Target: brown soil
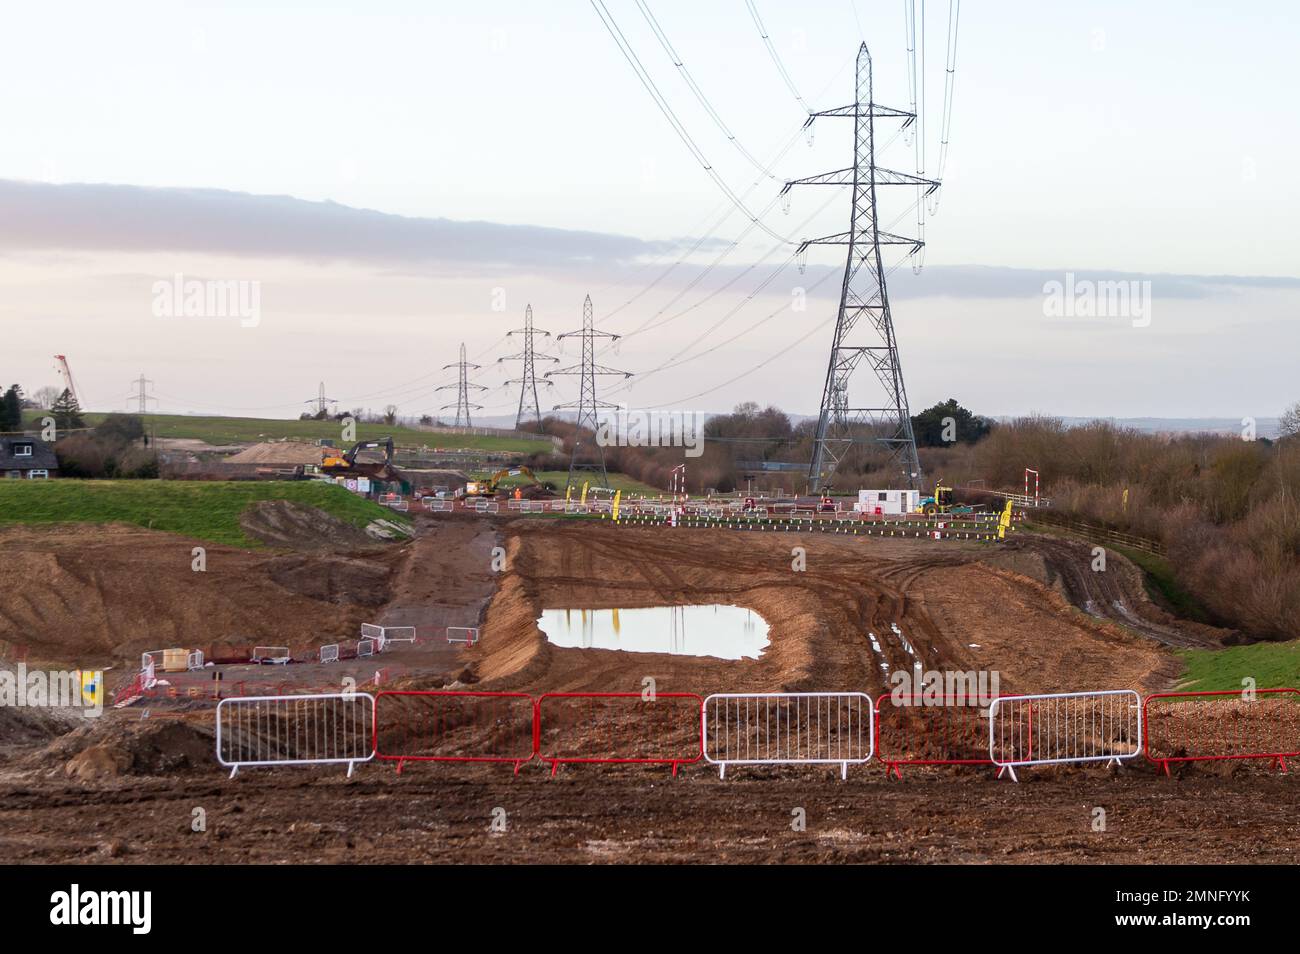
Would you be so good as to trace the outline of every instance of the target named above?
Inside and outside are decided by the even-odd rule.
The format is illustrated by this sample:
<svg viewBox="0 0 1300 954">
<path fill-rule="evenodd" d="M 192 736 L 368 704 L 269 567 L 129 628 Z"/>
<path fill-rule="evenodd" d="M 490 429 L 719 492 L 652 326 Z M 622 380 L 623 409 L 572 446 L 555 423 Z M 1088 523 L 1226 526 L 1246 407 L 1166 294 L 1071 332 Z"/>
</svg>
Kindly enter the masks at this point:
<svg viewBox="0 0 1300 954">
<path fill-rule="evenodd" d="M 422 517 L 416 541 L 370 553 L 282 552 L 257 554 L 209 546 L 208 575 L 190 573 L 188 540 L 140 530 L 14 530 L 0 533 L 0 590 L 21 595 L 0 608 L 0 640 L 21 639 L 51 659 L 130 652 L 254 633 L 294 643 L 354 630 L 360 620 L 415 626 L 425 641 L 368 665 L 397 668 L 399 686 L 459 685 L 526 692 L 639 690 L 650 675 L 661 692 L 887 689 L 871 634 L 891 668 L 999 670 L 1002 692 L 1168 687 L 1178 674 L 1177 660 L 1153 633 L 1081 610 L 1060 567 L 1075 560 L 1067 550 L 807 534 L 615 527 L 599 523 L 455 514 Z M 91 724 L 3 723 L 24 740 L 0 749 L 0 848 L 11 861 L 257 862 L 540 861 L 729 861 L 1088 862 L 1293 861 L 1299 828 L 1295 782 L 1247 765 L 1187 768 L 1170 780 L 1138 761 L 1120 770 L 1025 770 L 1020 785 L 994 780 L 989 769 L 904 770 L 905 782 L 887 781 L 879 764 L 851 768 L 847 782 L 824 768 L 735 771 L 722 783 L 707 765 L 686 765 L 676 780 L 666 767 L 565 766 L 553 780 L 535 763 L 516 776 L 501 765 L 413 764 L 398 778 L 386 764 L 362 766 L 351 781 L 340 770 L 248 769 L 229 782 L 211 757 L 212 709 L 193 700 L 188 711 L 111 711 Z M 715 602 L 750 606 L 770 622 L 772 644 L 759 659 L 742 661 L 553 647 L 534 625 L 543 606 L 597 608 Z M 1139 578 L 1126 571 L 1114 575 L 1115 595 L 1139 617 L 1173 633 L 1206 634 L 1146 608 Z M 442 626 L 482 624 L 480 645 L 466 650 L 438 641 Z M 301 664 L 274 675 L 299 685 L 346 670 Z M 508 812 L 507 833 L 487 831 L 496 807 Z M 189 830 L 195 806 L 209 814 L 206 834 Z M 794 808 L 807 811 L 807 832 L 789 828 Z M 1107 832 L 1090 830 L 1097 806 L 1107 809 Z M 791 569 L 793 547 L 806 549 L 807 570 Z M 506 548 L 506 570 L 491 567 L 495 546 Z"/>
<path fill-rule="evenodd" d="M 9 595 L 0 603 L 0 642 L 12 659 L 25 649 L 28 661 L 96 667 L 129 665 L 142 651 L 174 646 L 205 649 L 210 657 L 223 646 L 241 646 L 259 642 L 302 646 L 334 641 L 340 633 L 353 634 L 372 614 L 366 607 L 383 603 L 391 564 L 402 557 L 400 548 L 390 548 L 362 559 L 332 555 L 317 559 L 318 572 L 303 572 L 302 555 L 247 551 L 206 543 L 206 573 L 191 570 L 191 548 L 199 543 L 174 535 L 120 526 L 74 527 L 11 528 L 0 531 L 0 591 Z"/>
</svg>

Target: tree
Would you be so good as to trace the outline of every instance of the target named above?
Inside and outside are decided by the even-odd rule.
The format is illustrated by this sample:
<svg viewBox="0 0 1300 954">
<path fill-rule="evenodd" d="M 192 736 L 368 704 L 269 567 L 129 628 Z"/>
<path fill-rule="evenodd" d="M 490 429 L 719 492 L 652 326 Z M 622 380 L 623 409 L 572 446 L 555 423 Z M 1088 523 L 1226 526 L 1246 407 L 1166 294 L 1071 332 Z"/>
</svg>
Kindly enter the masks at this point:
<svg viewBox="0 0 1300 954">
<path fill-rule="evenodd" d="M 66 387 L 50 409 L 54 418 L 56 427 L 60 431 L 66 431 L 85 427 L 79 403 L 73 394 Z"/>
<path fill-rule="evenodd" d="M 94 429 L 95 436 L 128 444 L 143 439 L 145 435 L 143 420 L 139 415 L 116 413 L 109 413 Z"/>
<path fill-rule="evenodd" d="M 1300 434 L 1300 400 L 1283 411 L 1279 421 L 1280 437 L 1295 437 Z"/>
<path fill-rule="evenodd" d="M 954 443 L 975 443 L 992 429 L 992 423 L 989 419 L 975 415 L 952 398 L 945 402 L 939 403 L 913 416 L 912 421 L 916 442 L 920 446 L 936 447 L 950 445 Z"/>
<path fill-rule="evenodd" d="M 392 426 L 396 424 L 398 410 L 397 406 L 391 404 L 384 407 L 383 418 L 383 423 L 388 426 Z"/>
<path fill-rule="evenodd" d="M 10 432 L 22 430 L 22 401 L 21 390 L 18 385 L 13 385 L 4 393 L 0 408 L 0 431 Z"/>
<path fill-rule="evenodd" d="M 47 385 L 40 388 L 35 391 L 32 399 L 36 406 L 41 409 L 50 409 L 61 394 L 61 389 L 52 385 Z"/>
</svg>

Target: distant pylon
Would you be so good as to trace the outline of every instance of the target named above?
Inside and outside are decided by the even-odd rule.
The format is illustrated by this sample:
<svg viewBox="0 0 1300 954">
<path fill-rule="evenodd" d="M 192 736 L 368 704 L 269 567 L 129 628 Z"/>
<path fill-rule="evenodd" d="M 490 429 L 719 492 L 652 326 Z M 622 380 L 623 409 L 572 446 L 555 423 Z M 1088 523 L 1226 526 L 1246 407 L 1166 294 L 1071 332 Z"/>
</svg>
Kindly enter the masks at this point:
<svg viewBox="0 0 1300 954">
<path fill-rule="evenodd" d="M 150 400 L 156 403 L 157 399 L 147 393 L 148 385 L 155 383 L 145 378 L 142 372 L 139 378 L 131 381 L 132 386 L 136 388 L 136 392 L 130 396 L 130 399 L 138 402 L 138 413 L 144 415 L 147 411 L 147 405 Z"/>
<path fill-rule="evenodd" d="M 852 185 L 852 215 L 850 231 L 803 242 L 799 248 L 800 255 L 811 245 L 846 245 L 848 250 L 838 313 L 808 475 L 811 492 L 830 486 L 837 465 L 856 444 L 880 443 L 901 463 L 903 478 L 912 489 L 920 486 L 921 473 L 888 299 L 880 245 L 908 246 L 912 255 L 921 249 L 923 242 L 879 230 L 875 187 L 889 185 L 913 186 L 918 192 L 918 202 L 940 185 L 937 181 L 876 167 L 874 156 L 874 118 L 902 118 L 905 126 L 915 121 L 916 114 L 875 104 L 872 99 L 872 62 L 864 42 L 857 56 L 856 97 L 855 104 L 811 114 L 808 124 L 818 117 L 854 117 L 854 165 L 844 169 L 786 183 L 782 195 L 795 185 Z M 860 393 L 850 398 L 850 378 L 865 358 L 884 395 L 865 404 Z M 870 320 L 858 328 L 862 317 Z"/>
<path fill-rule="evenodd" d="M 471 410 L 481 410 L 483 406 L 469 403 L 469 389 L 487 390 L 485 386 L 468 382 L 468 369 L 480 369 L 479 365 L 467 361 L 465 344 L 461 343 L 459 351 L 459 362 L 447 365 L 442 369 L 458 368 L 458 383 L 454 385 L 444 385 L 435 390 L 443 390 L 455 387 L 458 392 L 457 403 L 442 406 L 441 411 L 454 406 L 456 410 L 455 426 L 472 427 Z"/>
<path fill-rule="evenodd" d="M 523 361 L 522 378 L 505 381 L 506 385 L 521 384 L 521 390 L 516 422 L 517 430 L 530 417 L 540 424 L 541 418 L 534 364 L 535 360 L 552 361 L 558 362 L 557 358 L 546 355 L 536 356 L 534 346 L 534 335 L 539 334 L 549 337 L 550 332 L 534 328 L 531 304 L 526 307 L 524 327 L 508 332 L 507 337 L 522 333 L 524 342 L 523 351 L 518 354 L 506 356 L 498 359 L 498 363 L 513 360 Z M 544 378 L 542 383 L 547 386 L 552 386 L 553 382 Z"/>
<path fill-rule="evenodd" d="M 317 398 L 309 399 L 303 403 L 308 404 L 315 404 L 317 408 L 317 415 L 322 417 L 327 413 L 328 404 L 333 403 L 336 399 L 326 397 L 324 381 L 319 384 L 318 394 Z"/>
<path fill-rule="evenodd" d="M 595 338 L 619 339 L 619 335 L 595 330 L 591 297 L 587 294 L 583 306 L 583 328 L 579 330 L 558 335 L 557 340 L 580 335 L 582 342 L 582 359 L 580 364 L 547 372 L 546 379 L 556 375 L 576 375 L 580 377 L 580 392 L 578 401 L 555 405 L 554 410 L 577 408 L 577 428 L 586 428 L 594 432 L 598 430 L 598 411 L 603 408 L 618 408 L 617 404 L 598 401 L 596 390 L 596 377 L 614 375 L 630 378 L 632 373 L 595 364 Z M 568 483 L 572 484 L 575 469 L 596 469 L 594 465 L 577 464 L 576 460 L 581 441 L 579 436 L 575 435 L 571 456 Z M 609 487 L 603 449 L 596 441 L 600 460 L 599 468 L 602 486 Z"/>
</svg>

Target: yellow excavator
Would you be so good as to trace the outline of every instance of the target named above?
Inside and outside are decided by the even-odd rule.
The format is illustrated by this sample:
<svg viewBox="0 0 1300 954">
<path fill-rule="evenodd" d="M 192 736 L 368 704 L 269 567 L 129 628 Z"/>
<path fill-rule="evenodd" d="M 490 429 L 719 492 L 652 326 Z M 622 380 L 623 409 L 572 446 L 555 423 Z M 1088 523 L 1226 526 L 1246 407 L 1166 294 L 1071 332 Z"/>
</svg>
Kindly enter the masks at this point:
<svg viewBox="0 0 1300 954">
<path fill-rule="evenodd" d="M 516 468 L 502 469 L 483 481 L 468 480 L 464 487 L 457 490 L 456 496 L 465 498 L 480 497 L 494 497 L 497 493 L 501 481 L 508 477 L 517 476 L 524 476 L 534 483 L 541 484 L 530 469 L 524 465 Z"/>
<path fill-rule="evenodd" d="M 392 437 L 383 439 L 359 442 L 341 455 L 329 454 L 324 457 L 321 464 L 321 470 L 332 476 L 352 476 L 371 477 L 379 479 L 392 479 L 394 474 L 392 463 L 394 454 L 394 443 Z M 357 455 L 363 451 L 383 448 L 385 456 L 382 462 L 357 461 Z"/>
</svg>

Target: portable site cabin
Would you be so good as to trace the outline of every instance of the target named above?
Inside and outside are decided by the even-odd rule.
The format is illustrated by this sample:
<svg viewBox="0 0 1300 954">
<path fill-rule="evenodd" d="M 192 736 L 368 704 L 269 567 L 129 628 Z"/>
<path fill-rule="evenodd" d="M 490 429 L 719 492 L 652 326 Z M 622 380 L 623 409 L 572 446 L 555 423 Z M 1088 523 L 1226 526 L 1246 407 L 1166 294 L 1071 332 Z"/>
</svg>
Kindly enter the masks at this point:
<svg viewBox="0 0 1300 954">
<path fill-rule="evenodd" d="M 916 512 L 920 506 L 920 492 L 915 490 L 884 489 L 886 490 L 860 490 L 858 502 L 853 509 L 868 515 L 903 515 Z"/>
</svg>

